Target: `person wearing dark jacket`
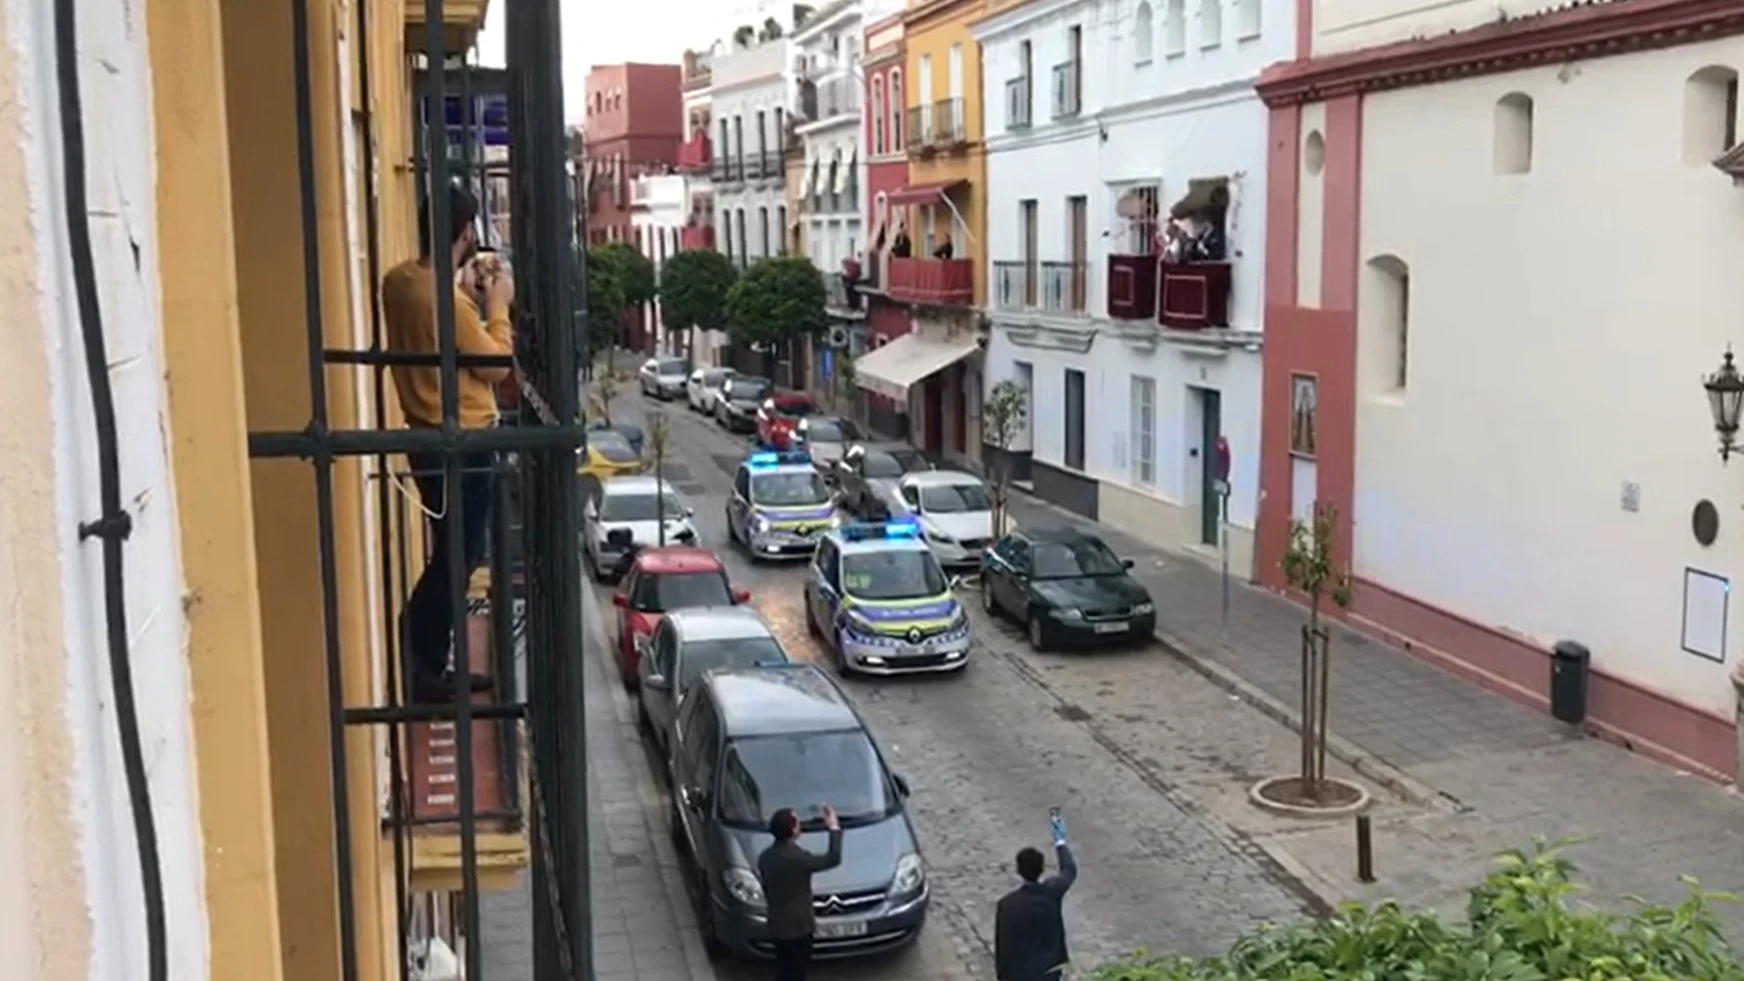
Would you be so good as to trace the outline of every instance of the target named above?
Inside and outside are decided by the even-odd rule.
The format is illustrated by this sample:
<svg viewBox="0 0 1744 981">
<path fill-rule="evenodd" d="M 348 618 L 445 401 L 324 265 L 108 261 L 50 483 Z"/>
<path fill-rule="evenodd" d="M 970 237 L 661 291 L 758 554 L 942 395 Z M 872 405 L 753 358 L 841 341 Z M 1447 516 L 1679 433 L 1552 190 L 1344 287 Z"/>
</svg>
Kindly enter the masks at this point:
<svg viewBox="0 0 1744 981">
<path fill-rule="evenodd" d="M 1078 876 L 1076 863 L 1061 834 L 1054 841 L 1059 869 L 1058 874 L 1044 878 L 1045 858 L 1039 850 L 1027 846 L 1016 855 L 1016 867 L 1022 883 L 999 900 L 996 910 L 995 939 L 995 965 L 997 981 L 1059 981 L 1069 960 L 1062 914 L 1063 898 Z"/>
<path fill-rule="evenodd" d="M 804 981 L 810 959 L 815 922 L 812 881 L 813 873 L 833 869 L 841 863 L 843 836 L 837 813 L 826 804 L 822 809 L 823 822 L 829 833 L 827 852 L 822 855 L 810 853 L 799 845 L 800 819 L 791 808 L 780 809 L 772 816 L 770 828 L 776 842 L 761 853 L 756 864 L 768 911 L 768 931 L 774 947 L 776 981 Z"/>
</svg>

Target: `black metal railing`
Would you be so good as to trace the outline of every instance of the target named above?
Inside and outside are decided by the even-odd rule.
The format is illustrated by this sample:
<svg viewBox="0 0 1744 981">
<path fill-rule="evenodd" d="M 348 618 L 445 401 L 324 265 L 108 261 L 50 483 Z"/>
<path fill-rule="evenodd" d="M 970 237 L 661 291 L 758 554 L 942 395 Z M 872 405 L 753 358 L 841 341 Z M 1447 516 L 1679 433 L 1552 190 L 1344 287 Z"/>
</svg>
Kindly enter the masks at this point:
<svg viewBox="0 0 1744 981">
<path fill-rule="evenodd" d="M 1007 80 L 1005 84 L 1006 97 L 1005 108 L 1007 129 L 1017 129 L 1029 127 L 1032 123 L 1032 96 L 1033 84 L 1030 76 L 1024 75 Z"/>
<path fill-rule="evenodd" d="M 962 142 L 965 137 L 963 110 L 963 100 L 959 98 L 947 98 L 935 102 L 932 107 L 932 125 L 931 138 L 934 143 L 949 144 Z"/>
<path fill-rule="evenodd" d="M 734 172 L 733 161 L 727 157 L 717 157 L 712 160 L 711 169 L 711 175 L 713 180 L 718 183 L 725 183 L 734 179 Z"/>
<path fill-rule="evenodd" d="M 906 110 L 908 150 L 912 153 L 924 147 L 930 148 L 933 138 L 934 125 L 933 106 L 928 104 L 911 107 Z"/>
<path fill-rule="evenodd" d="M 442 0 L 424 0 L 423 62 L 413 164 L 426 220 L 435 288 L 437 355 L 388 349 L 376 285 L 382 277 L 372 137 L 360 141 L 371 342 L 367 349 L 327 349 L 325 324 L 346 311 L 323 309 L 320 216 L 314 149 L 317 112 L 311 79 L 308 0 L 291 0 L 309 418 L 301 430 L 249 433 L 250 457 L 306 460 L 312 467 L 317 523 L 311 550 L 318 560 L 332 788 L 340 981 L 360 978 L 356 881 L 364 881 L 353 844 L 347 736 L 352 727 L 384 727 L 390 794 L 384 824 L 392 832 L 401 981 L 412 974 L 406 950 L 417 904 L 409 875 L 410 837 L 435 825 L 459 838 L 459 890 L 453 897 L 465 950 L 464 977 L 481 981 L 479 834 L 485 821 L 526 834 L 531 868 L 533 969 L 538 981 L 591 977 L 588 815 L 575 453 L 582 440 L 578 372 L 588 357 L 584 262 L 585 210 L 571 203 L 583 175 L 570 170 L 563 133 L 559 0 L 504 0 L 507 70 L 483 74 L 445 47 L 446 27 Z M 450 562 L 444 588 L 457 680 L 449 699 L 410 690 L 401 631 L 390 611 L 404 607 L 413 576 L 408 548 L 413 480 L 441 493 L 448 555 L 465 556 L 464 511 L 489 506 L 488 592 L 469 598 L 471 572 L 463 561 Z M 345 458 L 369 460 L 379 527 L 386 693 L 351 705 L 341 679 L 349 655 L 342 640 L 335 470 Z M 449 185 L 458 179 L 480 200 L 509 203 L 509 216 L 480 215 L 482 229 L 509 229 L 517 291 L 513 355 L 460 355 L 455 342 L 455 268 L 442 231 L 451 226 Z M 419 814 L 405 772 L 420 731 L 439 724 L 453 731 L 453 808 L 438 815 Z M 442 391 L 441 426 L 387 429 L 389 367 L 436 369 Z M 468 429 L 459 419 L 458 382 L 463 369 L 509 366 L 515 380 L 513 405 L 500 426 Z M 328 374 L 337 367 L 369 372 L 373 404 L 359 429 L 338 428 L 328 409 Z M 485 162 L 474 84 L 485 77 L 506 102 L 507 162 Z M 479 663 L 469 625 L 475 615 L 488 615 L 490 694 L 473 696 L 467 675 Z M 370 52 L 368 5 L 356 5 L 356 48 Z M 475 739 L 495 737 L 499 755 L 474 754 Z M 370 135 L 377 122 L 365 98 L 359 118 Z M 479 779 L 481 761 L 498 770 L 499 783 Z M 460 126 L 449 124 L 447 108 L 459 97 Z M 484 476 L 489 495 L 464 491 Z M 359 83 L 371 92 L 367 58 Z"/>
<path fill-rule="evenodd" d="M 994 283 L 994 309 L 1007 310 L 1022 310 L 1032 308 L 1036 305 L 1036 275 L 1035 262 L 1027 260 L 1012 261 L 997 261 L 993 263 Z"/>
<path fill-rule="evenodd" d="M 1042 262 L 1040 266 L 1042 308 L 1047 312 L 1072 316 L 1080 316 L 1086 313 L 1088 288 L 1087 265 L 1082 262 Z"/>
</svg>

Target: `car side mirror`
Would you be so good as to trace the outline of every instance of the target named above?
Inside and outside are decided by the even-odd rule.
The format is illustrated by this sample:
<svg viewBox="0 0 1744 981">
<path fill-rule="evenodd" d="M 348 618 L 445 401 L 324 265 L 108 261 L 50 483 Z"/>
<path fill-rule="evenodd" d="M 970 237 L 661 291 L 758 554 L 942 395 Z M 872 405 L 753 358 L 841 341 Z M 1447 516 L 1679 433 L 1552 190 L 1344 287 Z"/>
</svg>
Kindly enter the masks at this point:
<svg viewBox="0 0 1744 981">
<path fill-rule="evenodd" d="M 737 589 L 732 591 L 732 599 L 735 604 L 744 604 L 749 602 L 751 598 L 751 594 L 749 590 L 741 589 Z"/>
<path fill-rule="evenodd" d="M 1131 570 L 1135 565 L 1135 561 L 1130 558 L 1122 559 L 1122 565 L 1124 569 Z"/>
<path fill-rule="evenodd" d="M 656 673 L 645 676 L 642 680 L 642 684 L 653 690 L 665 691 L 670 689 L 670 683 L 668 678 L 664 675 Z"/>
<path fill-rule="evenodd" d="M 911 789 L 909 784 L 903 776 L 899 774 L 892 774 L 892 780 L 899 796 L 905 799 L 909 797 L 911 793 Z"/>
<path fill-rule="evenodd" d="M 614 607 L 624 608 L 628 606 L 628 602 L 627 595 L 621 592 L 613 593 L 612 600 Z"/>
<path fill-rule="evenodd" d="M 696 512 L 694 506 L 686 506 L 684 510 L 687 517 L 693 517 Z"/>
</svg>

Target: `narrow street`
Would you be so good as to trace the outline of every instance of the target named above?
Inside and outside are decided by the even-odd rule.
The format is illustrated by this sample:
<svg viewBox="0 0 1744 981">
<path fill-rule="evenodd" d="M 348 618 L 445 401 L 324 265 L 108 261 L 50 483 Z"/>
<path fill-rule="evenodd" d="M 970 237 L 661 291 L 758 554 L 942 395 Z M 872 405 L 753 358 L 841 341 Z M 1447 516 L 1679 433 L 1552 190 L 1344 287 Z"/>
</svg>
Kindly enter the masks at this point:
<svg viewBox="0 0 1744 981">
<path fill-rule="evenodd" d="M 1294 743 L 1288 732 L 1148 644 L 1139 649 L 1072 655 L 1035 655 L 1012 627 L 991 623 L 969 597 L 978 646 L 961 675 L 906 680 L 852 680 L 848 689 L 898 769 L 909 781 L 934 895 L 933 917 L 920 945 L 899 957 L 902 977 L 990 977 L 993 904 L 1015 881 L 1011 858 L 1021 846 L 1045 844 L 1047 808 L 1063 806 L 1082 873 L 1066 907 L 1075 958 L 1081 966 L 1135 946 L 1209 955 L 1255 924 L 1309 914 L 1320 902 L 1261 845 L 1264 838 L 1299 827 L 1252 811 L 1244 797 L 1249 782 L 1293 760 Z M 636 422 L 656 406 L 673 422 L 667 478 L 694 509 L 704 545 L 718 551 L 795 659 L 818 660 L 822 655 L 806 632 L 800 600 L 804 564 L 753 563 L 728 542 L 723 514 L 732 471 L 750 446 L 675 402 L 658 406 L 633 393 L 616 400 L 615 418 Z M 891 976 L 889 961 L 828 968 L 826 977 Z M 767 972 L 754 965 L 726 964 L 722 976 L 752 978 Z M 600 586 L 599 609 L 612 609 Z"/>
</svg>

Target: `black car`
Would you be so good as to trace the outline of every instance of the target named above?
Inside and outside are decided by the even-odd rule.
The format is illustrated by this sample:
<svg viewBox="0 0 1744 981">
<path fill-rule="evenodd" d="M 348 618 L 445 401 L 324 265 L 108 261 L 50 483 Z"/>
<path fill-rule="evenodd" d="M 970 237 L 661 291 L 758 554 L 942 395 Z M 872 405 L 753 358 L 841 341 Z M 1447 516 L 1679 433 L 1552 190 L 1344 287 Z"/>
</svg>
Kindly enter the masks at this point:
<svg viewBox="0 0 1744 981">
<path fill-rule="evenodd" d="M 888 769 L 880 748 L 843 692 L 818 667 L 798 665 L 717 670 L 701 675 L 681 703 L 671 737 L 672 830 L 691 884 L 706 948 L 766 959 L 775 952 L 767 927 L 767 903 L 756 871 L 758 856 L 773 843 L 769 819 L 778 808 L 791 807 L 801 816 L 801 846 L 822 853 L 826 837 L 819 805 L 826 802 L 836 807 L 844 836 L 841 865 L 814 875 L 814 958 L 837 958 L 879 953 L 908 945 L 921 934 L 930 901 L 926 870 L 907 809 L 908 785 Z"/>
<path fill-rule="evenodd" d="M 932 465 L 920 451 L 908 443 L 857 443 L 848 447 L 835 467 L 835 482 L 842 507 L 854 514 L 868 520 L 881 520 L 897 511 L 893 510 L 899 479 L 909 473 L 932 469 Z"/>
<path fill-rule="evenodd" d="M 984 607 L 989 614 L 1012 616 L 1025 624 L 1032 646 L 1038 650 L 1149 638 L 1155 633 L 1156 610 L 1148 590 L 1129 574 L 1133 561 L 1119 559 L 1100 538 L 1071 529 L 1031 530 L 1005 535 L 984 555 L 981 591 Z"/>
<path fill-rule="evenodd" d="M 755 432 L 757 424 L 757 414 L 763 402 L 769 398 L 775 389 L 770 379 L 756 376 L 737 376 L 726 382 L 715 405 L 716 421 L 730 432 Z"/>
</svg>

